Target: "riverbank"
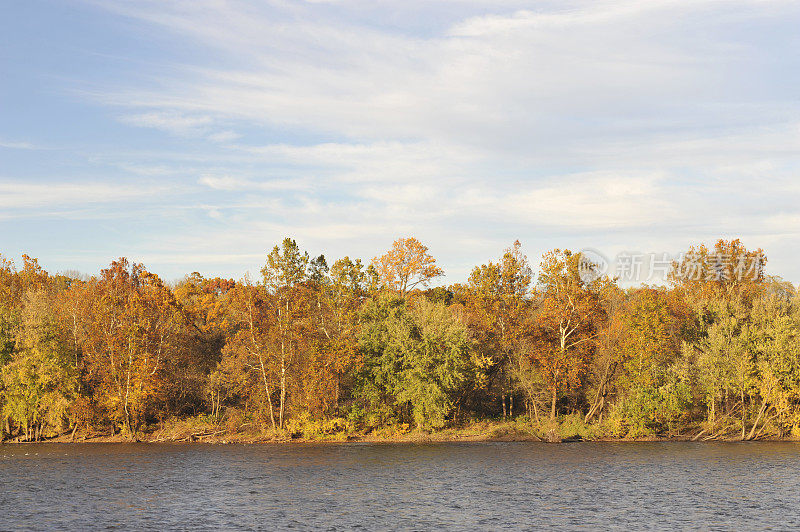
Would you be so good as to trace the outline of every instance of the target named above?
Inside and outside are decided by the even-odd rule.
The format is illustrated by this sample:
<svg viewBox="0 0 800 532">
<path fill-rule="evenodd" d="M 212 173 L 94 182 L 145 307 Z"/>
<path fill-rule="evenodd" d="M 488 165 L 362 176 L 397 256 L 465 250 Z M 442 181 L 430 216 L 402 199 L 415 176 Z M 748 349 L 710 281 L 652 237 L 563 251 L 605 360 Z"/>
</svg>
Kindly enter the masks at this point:
<svg viewBox="0 0 800 532">
<path fill-rule="evenodd" d="M 683 432 L 669 435 L 651 435 L 639 437 L 615 437 L 603 432 L 598 425 L 587 425 L 576 427 L 572 419 L 563 419 L 559 422 L 537 425 L 524 421 L 510 421 L 490 420 L 478 421 L 436 431 L 411 430 L 407 425 L 393 426 L 367 432 L 340 430 L 327 432 L 279 431 L 265 431 L 248 424 L 235 428 L 223 427 L 198 418 L 173 420 L 139 433 L 133 438 L 121 433 L 113 434 L 79 431 L 64 433 L 54 437 L 41 439 L 39 443 L 201 443 L 224 444 L 295 443 L 435 443 L 458 442 L 547 442 L 554 443 L 583 441 L 606 442 L 725 441 L 731 442 L 742 441 L 740 433 L 713 434 L 699 427 L 688 429 Z M 777 437 L 772 435 L 758 438 L 759 441 L 800 441 L 797 437 Z M 4 440 L 4 444 L 35 443 L 19 438 Z"/>
</svg>

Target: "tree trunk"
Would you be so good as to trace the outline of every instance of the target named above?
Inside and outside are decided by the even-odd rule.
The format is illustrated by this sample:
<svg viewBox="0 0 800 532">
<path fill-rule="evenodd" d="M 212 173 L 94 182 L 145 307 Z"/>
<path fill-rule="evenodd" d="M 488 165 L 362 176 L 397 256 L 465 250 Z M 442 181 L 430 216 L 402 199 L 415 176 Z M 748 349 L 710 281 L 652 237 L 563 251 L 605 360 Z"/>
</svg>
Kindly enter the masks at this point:
<svg viewBox="0 0 800 532">
<path fill-rule="evenodd" d="M 283 430 L 284 424 L 284 411 L 285 407 L 286 385 L 286 376 L 285 357 L 282 352 L 281 362 L 280 397 L 279 427 Z M 282 346 L 282 350 L 283 352 L 283 344 Z"/>
<path fill-rule="evenodd" d="M 253 348 L 252 354 L 258 358 L 269 411 L 273 434 L 276 430 L 276 425 L 270 390 L 267 377 L 263 354 L 261 349 L 256 340 L 255 333 L 255 324 L 253 314 L 253 305 L 252 299 L 248 301 L 248 314 L 250 331 L 252 348 Z M 280 320 L 280 308 L 278 314 Z M 247 411 L 247 406 L 245 406 L 245 411 Z"/>
<path fill-rule="evenodd" d="M 604 405 L 604 399 L 608 392 L 608 382 L 610 377 L 614 372 L 616 368 L 616 363 L 608 363 L 606 367 L 591 408 L 584 418 L 584 423 L 588 423 L 593 417 L 599 413 L 601 413 Z"/>
<path fill-rule="evenodd" d="M 268 404 L 271 422 L 272 427 L 274 433 L 276 430 L 276 425 L 273 407 L 271 400 L 270 390 L 266 374 L 265 366 L 264 361 L 262 356 L 259 356 L 259 359 L 261 370 L 266 397 Z"/>
<path fill-rule="evenodd" d="M 758 415 L 750 432 L 747 437 L 747 440 L 751 440 L 755 435 L 758 424 L 761 419 L 767 408 L 767 401 L 765 398 L 759 411 Z"/>
<path fill-rule="evenodd" d="M 280 392 L 279 428 L 283 430 L 284 424 L 285 399 L 286 397 L 286 356 L 285 335 L 289 326 L 283 326 L 283 320 L 281 320 L 284 336 L 284 337 L 281 341 L 281 367 Z M 286 314 L 283 318 L 288 321 L 289 317 L 289 302 L 287 298 L 286 303 Z M 291 349 L 291 338 L 289 348 Z"/>
<path fill-rule="evenodd" d="M 132 362 L 132 355 L 129 349 L 129 356 L 127 373 L 126 378 L 126 384 L 124 402 L 125 424 L 129 436 L 132 440 L 133 436 L 131 429 L 131 423 L 129 411 L 128 407 L 128 403 L 130 387 L 130 382 Z"/>
<path fill-rule="evenodd" d="M 744 440 L 745 436 L 746 414 L 745 400 L 744 393 L 744 388 L 742 388 L 741 393 L 741 397 L 742 419 L 742 424 L 741 439 Z"/>
<path fill-rule="evenodd" d="M 714 424 L 716 419 L 715 410 L 716 402 L 715 397 L 712 396 L 711 401 L 709 413 L 709 423 L 713 425 Z"/>
<path fill-rule="evenodd" d="M 551 414 L 550 419 L 555 421 L 556 415 L 557 392 L 557 389 L 554 387 L 552 391 L 551 406 Z"/>
</svg>

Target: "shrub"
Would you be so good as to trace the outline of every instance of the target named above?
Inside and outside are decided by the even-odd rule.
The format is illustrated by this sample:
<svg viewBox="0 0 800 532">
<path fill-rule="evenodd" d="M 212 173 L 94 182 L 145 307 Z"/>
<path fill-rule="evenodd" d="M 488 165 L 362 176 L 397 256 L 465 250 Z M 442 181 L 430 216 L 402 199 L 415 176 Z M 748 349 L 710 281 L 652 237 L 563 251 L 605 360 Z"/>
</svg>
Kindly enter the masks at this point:
<svg viewBox="0 0 800 532">
<path fill-rule="evenodd" d="M 690 388 L 683 382 L 672 382 L 660 387 L 642 386 L 632 388 L 612 409 L 612 418 L 619 427 L 620 434 L 632 438 L 653 436 L 674 430 L 688 408 L 691 398 Z"/>
</svg>

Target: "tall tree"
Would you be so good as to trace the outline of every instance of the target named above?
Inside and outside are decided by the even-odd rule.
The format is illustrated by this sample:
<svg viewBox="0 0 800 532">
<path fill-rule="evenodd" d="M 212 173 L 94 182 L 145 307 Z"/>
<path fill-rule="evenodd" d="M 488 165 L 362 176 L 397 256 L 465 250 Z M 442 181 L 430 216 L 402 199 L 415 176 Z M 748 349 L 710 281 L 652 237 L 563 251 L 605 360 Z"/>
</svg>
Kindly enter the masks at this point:
<svg viewBox="0 0 800 532">
<path fill-rule="evenodd" d="M 225 319 L 229 304 L 232 298 L 229 294 L 237 284 L 232 280 L 220 278 L 205 278 L 196 271 L 178 283 L 173 290 L 176 300 L 186 315 L 187 325 L 184 338 L 185 348 L 180 350 L 177 357 L 173 362 L 173 371 L 180 376 L 169 388 L 170 407 L 172 411 L 179 412 L 186 409 L 196 410 L 204 402 L 209 404 L 215 417 L 220 413 L 221 388 L 218 381 L 211 382 L 210 375 L 221 359 L 222 349 L 228 336 L 233 334 Z"/>
<path fill-rule="evenodd" d="M 0 374 L 6 398 L 2 413 L 23 430 L 26 440 L 37 440 L 44 436 L 55 436 L 68 422 L 70 404 L 76 391 L 75 383 L 76 375 L 68 343 L 61 333 L 51 303 L 52 296 L 43 290 L 28 289 L 25 293 L 14 353 L 8 363 L 3 366 Z"/>
<path fill-rule="evenodd" d="M 748 250 L 739 239 L 729 241 L 721 239 L 715 243 L 713 250 L 709 250 L 705 245 L 693 246 L 681 256 L 681 260 L 673 262 L 672 268 L 668 276 L 670 283 L 692 300 L 701 305 L 715 294 L 724 293 L 735 293 L 742 297 L 746 303 L 759 296 L 763 287 L 767 258 L 762 249 Z"/>
<path fill-rule="evenodd" d="M 300 250 L 295 240 L 286 237 L 280 247 L 276 245 L 267 257 L 267 263 L 262 270 L 264 285 L 275 300 L 277 318 L 273 336 L 278 352 L 280 369 L 279 376 L 280 393 L 279 402 L 279 427 L 283 428 L 289 379 L 292 366 L 299 356 L 300 343 L 302 338 L 302 331 L 309 313 L 305 283 L 308 279 L 309 254 Z"/>
<path fill-rule="evenodd" d="M 557 402 L 561 393 L 570 388 L 577 388 L 581 382 L 595 348 L 599 330 L 598 322 L 604 318 L 601 293 L 611 285 L 607 278 L 585 275 L 587 264 L 581 254 L 557 249 L 544 254 L 539 277 L 539 304 L 535 317 L 534 339 L 532 353 L 533 361 L 543 379 L 550 394 L 550 418 L 555 419 Z"/>
<path fill-rule="evenodd" d="M 751 345 L 756 354 L 756 369 L 754 377 L 754 387 L 761 399 L 761 405 L 754 411 L 755 417 L 749 432 L 745 435 L 743 430 L 744 439 L 752 439 L 765 430 L 769 412 L 780 430 L 779 436 L 790 430 L 793 436 L 800 434 L 800 290 L 793 293 L 772 293 L 756 301 L 751 313 Z"/>
<path fill-rule="evenodd" d="M 113 421 L 122 425 L 129 437 L 134 438 L 137 430 L 148 414 L 153 414 L 157 404 L 163 402 L 164 385 L 168 380 L 168 363 L 179 349 L 178 340 L 185 318 L 172 293 L 155 274 L 150 273 L 140 264 L 131 264 L 126 258 L 121 258 L 102 271 L 100 278 L 93 281 L 87 296 L 92 298 L 92 305 L 82 330 L 81 348 L 85 360 L 88 380 L 98 402 Z"/>
<path fill-rule="evenodd" d="M 440 428 L 451 413 L 460 389 L 468 383 L 480 369 L 481 361 L 474 355 L 469 334 L 460 317 L 440 303 L 433 303 L 424 298 L 419 298 L 410 303 L 394 294 L 386 294 L 369 302 L 363 312 L 359 343 L 364 359 L 363 371 L 359 396 L 373 409 L 386 405 L 395 409 L 395 415 L 401 416 L 406 406 L 410 409 L 414 422 L 421 428 Z"/>
<path fill-rule="evenodd" d="M 605 406 L 605 397 L 611 389 L 616 397 L 615 413 L 624 418 L 622 424 L 630 437 L 656 434 L 673 428 L 684 411 L 690 391 L 689 384 L 678 369 L 676 362 L 680 355 L 682 314 L 680 307 L 674 307 L 672 299 L 666 289 L 642 287 L 628 290 L 617 308 L 613 309 L 601 338 L 601 350 L 605 368 L 599 381 L 593 405 L 586 417 L 587 421 Z"/>
<path fill-rule="evenodd" d="M 252 284 L 249 279 L 245 278 L 229 291 L 226 312 L 227 326 L 231 331 L 226 340 L 218 370 L 212 377 L 215 386 L 214 391 L 218 396 L 220 392 L 219 387 L 226 387 L 228 392 L 233 392 L 248 398 L 265 407 L 261 410 L 268 418 L 274 432 L 278 428 L 273 401 L 274 380 L 279 377 L 282 362 L 274 345 L 274 330 L 277 320 L 274 303 L 262 287 Z"/>
<path fill-rule="evenodd" d="M 469 277 L 468 284 L 460 298 L 467 309 L 467 318 L 483 354 L 493 362 L 489 374 L 499 386 L 503 413 L 506 414 L 506 397 L 509 396 L 508 412 L 512 412 L 514 386 L 510 383 L 512 378 L 521 385 L 531 402 L 535 394 L 532 384 L 535 377 L 521 355 L 523 350 L 522 339 L 525 333 L 525 317 L 530 305 L 530 292 L 532 273 L 526 257 L 522 252 L 520 241 L 515 241 L 513 245 L 506 249 L 498 263 L 491 262 L 474 268 Z"/>
<path fill-rule="evenodd" d="M 428 248 L 414 237 L 397 239 L 390 250 L 382 256 L 374 258 L 372 262 L 382 283 L 387 287 L 398 292 L 403 296 L 408 291 L 418 286 L 428 286 L 432 280 L 444 274 L 443 270 L 436 265 L 436 260 L 428 252 Z"/>
</svg>

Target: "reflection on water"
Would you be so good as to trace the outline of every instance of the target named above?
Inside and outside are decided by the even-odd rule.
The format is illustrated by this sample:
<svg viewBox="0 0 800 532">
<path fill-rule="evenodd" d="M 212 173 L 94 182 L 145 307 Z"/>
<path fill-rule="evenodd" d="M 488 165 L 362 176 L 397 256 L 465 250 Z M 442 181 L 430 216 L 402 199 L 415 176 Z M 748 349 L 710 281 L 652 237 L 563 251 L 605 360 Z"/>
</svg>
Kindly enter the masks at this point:
<svg viewBox="0 0 800 532">
<path fill-rule="evenodd" d="M 116 444 L 0 445 L 0 529 L 87 528 L 165 529 L 207 528 L 270 529 L 490 529 L 546 527 L 597 529 L 663 528 L 746 529 L 800 527 L 800 445 L 789 443 L 692 444 L 688 443 L 589 443 L 554 445 L 531 443 L 457 443 L 449 444 L 244 445 Z"/>
</svg>

